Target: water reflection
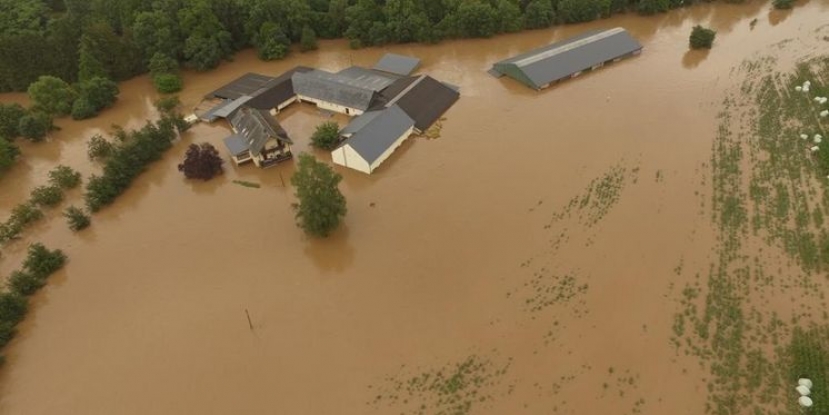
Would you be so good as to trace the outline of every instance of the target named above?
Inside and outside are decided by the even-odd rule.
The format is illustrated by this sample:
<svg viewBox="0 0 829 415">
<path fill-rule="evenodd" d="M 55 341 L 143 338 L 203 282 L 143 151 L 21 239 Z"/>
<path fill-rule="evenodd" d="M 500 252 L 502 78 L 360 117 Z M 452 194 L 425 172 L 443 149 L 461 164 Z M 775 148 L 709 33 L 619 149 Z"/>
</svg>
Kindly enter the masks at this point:
<svg viewBox="0 0 829 415">
<path fill-rule="evenodd" d="M 315 266 L 321 271 L 325 273 L 340 273 L 346 270 L 353 263 L 354 257 L 354 249 L 349 243 L 349 230 L 347 224 L 341 224 L 339 228 L 331 235 L 326 238 L 318 238 L 308 237 L 306 245 L 304 249 L 304 254 L 311 259 Z"/>
<path fill-rule="evenodd" d="M 703 61 L 708 57 L 710 53 L 710 49 L 704 49 L 702 50 L 689 50 L 683 55 L 682 62 L 683 67 L 690 69 L 696 68 Z"/>
</svg>

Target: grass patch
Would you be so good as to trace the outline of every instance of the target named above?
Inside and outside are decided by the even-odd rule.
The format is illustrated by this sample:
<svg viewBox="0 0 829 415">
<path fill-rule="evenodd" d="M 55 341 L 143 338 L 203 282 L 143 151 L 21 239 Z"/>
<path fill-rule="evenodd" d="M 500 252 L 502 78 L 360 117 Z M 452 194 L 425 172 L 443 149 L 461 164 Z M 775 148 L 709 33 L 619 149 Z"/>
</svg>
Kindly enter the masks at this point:
<svg viewBox="0 0 829 415">
<path fill-rule="evenodd" d="M 260 188 L 261 186 L 260 184 L 252 182 L 240 180 L 233 180 L 233 183 L 244 187 L 253 188 Z"/>
</svg>

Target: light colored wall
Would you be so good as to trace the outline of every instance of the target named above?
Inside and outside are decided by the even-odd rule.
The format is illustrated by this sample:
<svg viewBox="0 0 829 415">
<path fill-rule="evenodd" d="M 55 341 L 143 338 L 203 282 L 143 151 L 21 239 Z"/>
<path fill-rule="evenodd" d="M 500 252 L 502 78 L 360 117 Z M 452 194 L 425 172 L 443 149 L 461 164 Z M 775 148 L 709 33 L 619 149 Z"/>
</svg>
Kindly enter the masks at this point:
<svg viewBox="0 0 829 415">
<path fill-rule="evenodd" d="M 236 155 L 231 157 L 235 164 L 238 165 L 251 161 L 251 159 L 249 155 L 249 153 L 248 153 L 241 156 L 240 155 Z"/>
<path fill-rule="evenodd" d="M 413 127 L 410 127 L 409 129 L 396 139 L 394 143 L 371 164 L 369 173 L 374 171 L 378 167 L 408 138 L 409 138 L 413 131 Z"/>
<path fill-rule="evenodd" d="M 271 112 L 275 114 L 274 115 L 288 106 L 293 103 L 296 102 L 297 98 L 295 95 L 288 100 L 284 102 L 277 107 L 275 111 Z"/>
<path fill-rule="evenodd" d="M 350 145 L 346 144 L 332 151 L 332 159 L 335 164 L 357 170 L 367 174 L 371 174 L 371 169 L 368 162 L 361 157 Z"/>
<path fill-rule="evenodd" d="M 328 102 L 322 101 L 317 99 L 299 95 L 298 97 L 303 101 L 312 102 L 319 108 L 340 113 L 345 114 L 350 116 L 354 116 L 361 115 L 364 111 L 357 109 L 343 106 Z"/>
</svg>

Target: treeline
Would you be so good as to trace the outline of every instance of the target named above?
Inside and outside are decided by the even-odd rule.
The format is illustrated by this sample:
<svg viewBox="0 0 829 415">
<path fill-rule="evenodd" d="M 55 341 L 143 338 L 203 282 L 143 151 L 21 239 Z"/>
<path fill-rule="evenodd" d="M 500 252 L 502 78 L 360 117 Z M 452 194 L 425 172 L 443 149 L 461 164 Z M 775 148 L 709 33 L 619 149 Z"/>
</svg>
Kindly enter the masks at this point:
<svg viewBox="0 0 829 415">
<path fill-rule="evenodd" d="M 89 73 L 118 81 L 152 70 L 157 85 L 172 91 L 181 86 L 176 71 L 180 64 L 199 70 L 211 69 L 240 49 L 254 46 L 262 59 L 279 59 L 287 56 L 291 43 L 300 43 L 303 49 L 314 49 L 317 38 L 349 38 L 353 47 L 412 42 L 436 42 L 447 38 L 492 36 L 498 33 L 548 27 L 555 24 L 588 21 L 626 11 L 652 14 L 691 4 L 698 0 L 153 0 L 0 0 L 0 75 L 0 91 L 24 90 L 41 75 L 51 75 L 73 84 Z"/>
</svg>

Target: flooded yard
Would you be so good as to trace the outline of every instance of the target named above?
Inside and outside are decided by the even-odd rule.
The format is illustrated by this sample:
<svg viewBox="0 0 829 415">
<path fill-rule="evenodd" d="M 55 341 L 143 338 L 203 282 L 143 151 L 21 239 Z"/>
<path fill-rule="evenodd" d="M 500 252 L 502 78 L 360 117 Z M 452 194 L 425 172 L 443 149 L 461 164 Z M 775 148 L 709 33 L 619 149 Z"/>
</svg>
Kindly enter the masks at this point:
<svg viewBox="0 0 829 415">
<path fill-rule="evenodd" d="M 0 276 L 17 269 L 30 242 L 64 250 L 70 261 L 33 300 L 0 372 L 0 413 L 5 414 L 520 414 L 579 414 L 588 413 L 701 414 L 710 402 L 711 365 L 684 345 L 700 343 L 677 336 L 676 315 L 686 309 L 685 287 L 706 287 L 706 277 L 717 262 L 724 231 L 715 222 L 716 172 L 711 166 L 725 98 L 739 93 L 748 74 L 736 68 L 763 55 L 776 57 L 764 70 L 793 71 L 796 63 L 827 50 L 829 1 L 808 1 L 789 12 L 772 11 L 769 3 L 702 5 L 653 17 L 623 15 L 590 23 L 484 39 L 349 51 L 345 41 L 323 41 L 319 51 L 293 55 L 281 62 L 261 62 L 248 50 L 211 73 L 186 73 L 183 106 L 194 108 L 205 94 L 249 71 L 274 75 L 300 64 L 334 71 L 353 64 L 370 66 L 387 51 L 421 58 L 420 71 L 460 87 L 461 99 L 446 113 L 438 139 L 411 138 L 371 176 L 337 167 L 349 208 L 343 226 L 325 240 L 308 239 L 293 223 L 292 162 L 265 170 L 225 162 L 225 175 L 208 182 L 186 181 L 176 168 L 190 142 L 210 142 L 224 153 L 225 124 L 198 124 L 118 200 L 94 216 L 91 228 L 73 235 L 56 209 L 18 240 L 2 247 Z M 46 180 L 47 171 L 60 162 L 88 176 L 101 168 L 86 159 L 86 139 L 117 124 L 132 129 L 157 116 L 152 104 L 157 97 L 148 77 L 123 82 L 119 102 L 96 118 L 81 122 L 63 118 L 47 143 L 31 144 L 18 141 L 24 157 L 0 180 L 0 219 Z M 508 78 L 495 79 L 485 72 L 496 60 L 591 29 L 623 26 L 645 46 L 642 54 L 537 93 Z M 301 150 L 330 163 L 330 154 L 310 149 L 309 137 L 315 125 L 329 118 L 312 107 L 295 105 L 277 116 Z M 775 259 L 768 272 L 800 272 L 781 250 L 755 241 L 742 248 Z M 688 34 L 697 23 L 719 31 L 713 50 L 688 52 Z M 764 300 L 783 317 L 797 311 L 788 291 Z M 816 271 L 812 283 L 817 293 L 829 290 L 824 272 Z M 83 203 L 78 189 L 60 207 Z M 26 102 L 21 94 L 6 94 L 0 101 Z M 261 188 L 240 187 L 234 180 L 259 183 Z"/>
</svg>

